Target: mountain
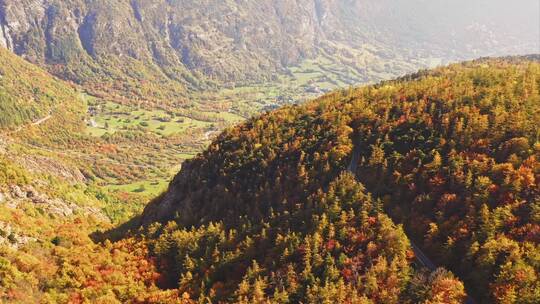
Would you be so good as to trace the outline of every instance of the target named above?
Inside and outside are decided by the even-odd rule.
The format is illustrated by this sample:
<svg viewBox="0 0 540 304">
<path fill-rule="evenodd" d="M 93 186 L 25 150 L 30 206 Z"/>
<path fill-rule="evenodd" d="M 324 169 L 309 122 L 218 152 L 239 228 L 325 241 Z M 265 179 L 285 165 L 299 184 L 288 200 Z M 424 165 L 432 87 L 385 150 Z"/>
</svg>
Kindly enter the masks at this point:
<svg viewBox="0 0 540 304">
<path fill-rule="evenodd" d="M 45 139 L 61 134 L 47 145 L 48 149 L 84 157 L 84 174 L 114 189 L 158 193 L 184 159 L 192 157 L 201 150 L 224 128 L 259 113 L 285 105 L 311 99 L 336 88 L 388 79 L 425 67 L 478 56 L 531 52 L 537 49 L 538 35 L 536 1 L 525 0 L 518 6 L 509 7 L 501 1 L 430 1 L 316 0 L 289 1 L 273 0 L 242 1 L 88 0 L 1 0 L 0 5 L 0 44 L 61 80 L 74 90 L 57 99 L 72 100 L 70 112 L 76 114 L 64 115 L 64 106 L 52 106 L 54 98 L 32 101 L 34 97 L 61 94 L 50 86 L 53 77 L 38 76 L 35 93 L 15 87 L 12 96 L 19 94 L 20 100 L 2 102 L 4 125 L 14 130 L 31 123 L 41 123 L 68 118 L 73 122 L 64 124 L 78 128 L 76 141 L 59 128 L 33 135 L 33 141 L 42 144 Z M 154 153 L 162 153 L 165 157 L 156 158 Z"/>
<path fill-rule="evenodd" d="M 357 88 L 352 85 L 379 82 L 423 68 L 480 56 L 531 53 L 539 49 L 538 1 L 524 0 L 513 6 L 502 0 L 409 0 L 222 0 L 0 0 L 0 302 L 14 303 L 535 303 L 540 296 L 539 273 L 540 257 L 540 131 L 540 56 L 483 59 L 419 72 L 394 80 Z M 329 94 L 301 105 L 292 105 L 325 93 Z"/>
<path fill-rule="evenodd" d="M 540 146 L 538 128 L 540 121 L 540 56 L 478 60 L 422 72 L 374 85 L 334 92 L 300 106 L 289 106 L 251 119 L 222 133 L 202 154 L 186 162 L 165 193 L 146 207 L 142 217 L 151 254 L 158 259 L 159 269 L 166 278 L 165 287 L 177 289 L 189 298 L 236 303 L 321 303 L 325 301 L 371 303 L 464 303 L 463 281 L 470 296 L 480 303 L 534 303 L 540 294 L 539 259 Z M 436 264 L 453 272 L 457 278 L 443 268 L 427 276 L 412 257 L 426 255 Z"/>
<path fill-rule="evenodd" d="M 191 303 L 206 301 L 233 303 L 319 303 L 323 302 L 392 303 L 533 303 L 538 297 L 538 212 L 540 169 L 538 140 L 540 72 L 539 56 L 486 59 L 430 70 L 371 86 L 336 91 L 300 106 L 289 106 L 257 116 L 221 133 L 204 152 L 184 164 L 167 191 L 148 205 L 140 218 L 136 216 L 149 196 L 142 187 L 123 191 L 110 190 L 119 181 L 132 182 L 146 175 L 164 176 L 176 161 L 186 138 L 159 133 L 171 126 L 167 118 L 188 113 L 148 112 L 137 110 L 131 117 L 127 105 L 108 102 L 80 92 L 80 86 L 61 80 L 5 50 L 0 50 L 0 103 L 2 107 L 0 137 L 0 300 L 4 302 L 27 303 L 43 302 L 60 303 L 102 302 Z M 100 137 L 90 133 L 101 129 L 83 123 L 101 108 L 111 113 L 94 123 L 112 123 Z M 163 126 L 154 130 L 142 125 L 159 119 Z M 117 225 L 134 216 L 126 225 Z M 142 118 L 149 113 L 155 118 Z M 143 227 L 135 225 L 142 219 Z"/>
<path fill-rule="evenodd" d="M 482 56 L 536 52 L 538 46 L 537 1 L 525 0 L 511 7 L 504 1 L 433 1 L 417 0 L 404 2 L 393 0 L 306 0 L 292 1 L 270 0 L 247 1 L 137 0 L 71 0 L 67 1 L 23 0 L 1 0 L 0 5 L 1 44 L 30 61 L 40 65 L 59 77 L 82 84 L 94 94 L 125 101 L 143 100 L 185 106 L 191 92 L 226 86 L 238 86 L 260 83 L 279 83 L 279 78 L 294 73 L 292 67 L 309 65 L 310 59 L 319 62 L 332 87 L 376 81 L 404 74 L 429 65 Z M 298 77 L 317 78 L 312 67 L 308 67 Z"/>
</svg>

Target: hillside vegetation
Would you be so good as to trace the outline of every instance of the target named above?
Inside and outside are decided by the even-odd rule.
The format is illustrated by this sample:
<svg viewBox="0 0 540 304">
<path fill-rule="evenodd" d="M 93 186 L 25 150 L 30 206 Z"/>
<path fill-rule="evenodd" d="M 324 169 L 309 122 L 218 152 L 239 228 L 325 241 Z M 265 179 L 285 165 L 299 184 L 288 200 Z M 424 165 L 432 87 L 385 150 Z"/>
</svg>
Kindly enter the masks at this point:
<svg viewBox="0 0 540 304">
<path fill-rule="evenodd" d="M 0 48 L 0 128 L 5 129 L 16 129 L 17 127 L 35 122 L 54 113 L 64 117 L 66 124 L 78 124 L 80 127 L 84 113 L 84 105 L 75 89 L 63 82 L 54 78 L 49 74 L 22 59 L 5 49 Z"/>
<path fill-rule="evenodd" d="M 6 51 L 1 51 L 0 101 L 3 106 L 0 140 L 0 301 L 21 303 L 206 303 L 463 303 L 468 294 L 481 303 L 534 303 L 540 292 L 538 281 L 539 266 L 540 138 L 540 65 L 537 57 L 485 59 L 419 73 L 377 85 L 337 91 L 301 106 L 289 106 L 255 117 L 221 133 L 205 151 L 185 163 L 165 193 L 148 205 L 141 217 L 145 227 L 124 235 L 125 229 L 134 226 L 144 203 L 163 189 L 164 182 L 183 160 L 194 156 L 217 131 L 242 118 L 225 107 L 157 108 L 79 92 L 79 88 L 59 80 Z M 414 255 L 413 241 L 440 267 L 431 272 L 421 267 Z M 123 226 L 117 225 L 135 216 Z"/>
<path fill-rule="evenodd" d="M 85 136 L 83 121 L 86 115 L 86 99 L 70 85 L 33 66 L 10 52 L 2 49 L 0 53 L 0 169 L 0 303 L 70 303 L 95 302 L 110 303 L 141 302 L 178 301 L 177 292 L 159 290 L 155 283 L 160 277 L 144 243 L 131 239 L 115 243 L 97 244 L 90 238 L 95 231 L 110 229 L 117 223 L 140 212 L 142 205 L 150 196 L 146 193 L 131 193 L 109 191 L 102 183 L 112 183 L 108 178 L 132 180 L 132 171 L 124 169 L 120 170 L 110 164 L 111 149 L 104 149 L 104 140 Z M 125 156 L 135 163 L 141 159 Z M 101 164 L 100 159 L 110 161 Z"/>
<path fill-rule="evenodd" d="M 141 105 L 124 105 L 84 93 L 84 88 L 57 78 L 40 68 L 4 49 L 0 49 L 0 139 L 6 140 L 7 152 L 13 162 L 21 164 L 33 171 L 71 178 L 75 175 L 77 180 L 104 186 L 123 195 L 144 194 L 146 200 L 164 190 L 167 181 L 178 169 L 183 160 L 191 157 L 201 150 L 218 131 L 233 122 L 240 121 L 242 117 L 223 110 L 219 111 L 202 107 L 192 110 L 171 108 L 167 110 L 150 110 Z M 161 152 L 167 155 L 158 160 L 153 156 Z"/>
<path fill-rule="evenodd" d="M 221 134 L 204 153 L 185 163 L 165 194 L 149 205 L 143 214 L 152 255 L 158 258 L 161 272 L 169 279 L 164 286 L 178 288 L 194 298 L 241 303 L 339 302 L 344 303 L 462 303 L 465 294 L 461 280 L 470 294 L 480 303 L 534 303 L 539 297 L 539 232 L 538 203 L 540 199 L 540 70 L 539 57 L 486 59 L 422 72 L 397 80 L 360 88 L 335 92 L 301 106 L 291 106 L 256 117 Z M 427 275 L 412 265 L 413 255 L 406 233 L 439 265 L 452 271 L 459 279 L 444 270 Z M 359 156 L 356 178 L 345 172 L 354 151 Z"/>
<path fill-rule="evenodd" d="M 420 72 L 395 80 L 358 88 L 351 85 L 375 83 L 427 67 L 485 55 L 526 53 L 538 49 L 538 1 L 523 0 L 511 7 L 505 0 L 411 0 L 404 2 L 388 0 L 0 0 L 0 302 L 11 303 L 378 303 L 382 304 L 537 303 L 540 296 L 540 57 L 536 56 L 479 60 Z M 424 253 L 437 265 L 424 267 Z M 301 105 L 292 106 L 325 93 L 329 94 Z"/>
</svg>

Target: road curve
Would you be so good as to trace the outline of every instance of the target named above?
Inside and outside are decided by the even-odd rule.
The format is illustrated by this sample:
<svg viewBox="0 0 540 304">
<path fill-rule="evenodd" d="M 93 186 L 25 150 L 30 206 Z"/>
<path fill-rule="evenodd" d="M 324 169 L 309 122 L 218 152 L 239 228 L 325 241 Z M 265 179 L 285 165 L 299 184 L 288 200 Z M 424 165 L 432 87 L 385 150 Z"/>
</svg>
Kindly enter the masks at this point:
<svg viewBox="0 0 540 304">
<path fill-rule="evenodd" d="M 51 118 L 52 118 L 52 115 L 50 114 L 36 121 L 31 123 L 34 127 L 35 126 L 39 125 L 45 122 Z"/>
<path fill-rule="evenodd" d="M 33 122 L 20 126 L 11 133 L 17 133 L 30 126 L 37 126 L 42 124 L 52 118 L 52 114 L 50 114 Z"/>
<path fill-rule="evenodd" d="M 417 263 L 426 268 L 431 272 L 436 271 L 437 267 L 418 246 L 409 238 Z M 360 157 L 361 150 L 358 145 L 354 145 L 352 153 L 350 162 L 347 168 L 347 171 L 354 175 L 356 178 L 356 174 Z M 476 301 L 467 295 L 467 297 L 465 300 L 465 304 L 476 304 Z"/>
</svg>

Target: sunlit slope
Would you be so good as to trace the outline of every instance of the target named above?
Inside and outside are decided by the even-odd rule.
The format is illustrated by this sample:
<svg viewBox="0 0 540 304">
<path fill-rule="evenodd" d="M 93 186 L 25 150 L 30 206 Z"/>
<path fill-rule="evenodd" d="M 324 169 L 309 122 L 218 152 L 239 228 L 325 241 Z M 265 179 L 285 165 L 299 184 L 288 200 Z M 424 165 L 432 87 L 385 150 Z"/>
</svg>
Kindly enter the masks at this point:
<svg viewBox="0 0 540 304">
<path fill-rule="evenodd" d="M 84 107 L 81 99 L 75 89 L 68 84 L 58 80 L 48 73 L 22 59 L 5 49 L 0 48 L 0 127 L 6 129 L 14 129 L 26 124 L 39 123 L 39 120 L 46 118 L 53 115 L 64 116 L 71 111 L 70 116 L 84 114 Z M 64 117 L 63 120 L 74 120 L 74 117 Z"/>
<path fill-rule="evenodd" d="M 326 290 L 331 298 L 340 299 L 338 289 L 364 296 L 377 303 L 407 302 L 411 294 L 422 294 L 415 289 L 395 289 L 402 299 L 384 297 L 362 280 L 386 284 L 370 277 L 370 265 L 376 265 L 375 258 L 408 250 L 406 238 L 397 248 L 391 241 L 373 242 L 367 248 L 351 251 L 361 240 L 382 239 L 393 233 L 370 231 L 388 215 L 396 223 L 403 223 L 406 233 L 438 264 L 451 270 L 463 280 L 470 294 L 479 301 L 490 303 L 531 303 L 537 299 L 540 289 L 537 278 L 540 272 L 537 253 L 539 249 L 540 153 L 539 131 L 540 117 L 540 66 L 537 55 L 520 58 L 484 59 L 423 72 L 377 85 L 335 92 L 301 106 L 287 107 L 252 119 L 221 134 L 205 152 L 185 164 L 170 185 L 168 192 L 147 207 L 143 216 L 143 223 L 174 221 L 166 225 L 150 225 L 150 236 L 154 254 L 166 265 L 160 270 L 181 290 L 215 299 L 250 299 L 257 296 L 279 302 L 287 295 L 288 299 L 312 299 L 314 290 Z M 361 184 L 341 175 L 348 166 L 355 146 L 359 154 L 356 176 Z M 422 281 L 397 275 L 397 286 L 410 286 Z M 459 304 L 461 294 L 456 284 L 444 290 Z"/>
</svg>

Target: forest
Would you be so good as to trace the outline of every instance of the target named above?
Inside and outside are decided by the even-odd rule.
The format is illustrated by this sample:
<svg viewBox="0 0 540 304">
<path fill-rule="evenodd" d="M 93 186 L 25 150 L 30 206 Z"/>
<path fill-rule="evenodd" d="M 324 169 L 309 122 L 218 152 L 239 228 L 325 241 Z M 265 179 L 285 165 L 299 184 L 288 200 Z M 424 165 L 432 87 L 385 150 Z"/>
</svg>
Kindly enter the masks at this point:
<svg viewBox="0 0 540 304">
<path fill-rule="evenodd" d="M 13 105 L 28 99 L 26 114 L 17 116 L 13 107 L 1 112 L 0 161 L 0 302 L 15 303 L 465 303 L 536 303 L 540 296 L 540 100 L 540 57 L 530 56 L 478 60 L 422 71 L 392 81 L 335 91 L 301 105 L 292 105 L 266 112 L 234 126 L 215 120 L 223 130 L 203 152 L 184 162 L 166 191 L 152 200 L 144 182 L 136 190 L 112 190 L 114 185 L 164 177 L 187 151 L 186 142 L 195 149 L 205 145 L 192 137 L 204 130 L 182 125 L 188 121 L 196 127 L 202 117 L 161 110 L 153 112 L 88 96 L 17 59 L 10 60 L 4 65 L 0 82 Z M 419 264 L 413 243 L 434 262 L 436 270 L 430 271 Z M 84 107 L 95 108 L 98 127 L 84 127 Z M 175 127 L 187 130 L 185 135 L 163 133 Z M 52 111 L 51 118 L 38 126 L 32 124 Z M 44 80 L 34 84 L 31 77 Z"/>
<path fill-rule="evenodd" d="M 540 293 L 540 55 L 495 57 L 539 52 L 539 0 L 520 0 L 518 5 L 505 0 L 248 0 L 0 0 L 0 303 L 269 304 L 415 304 L 538 304 Z"/>
<path fill-rule="evenodd" d="M 540 250 L 539 246 L 540 158 L 540 67 L 537 57 L 484 59 L 416 73 L 397 80 L 359 88 L 337 91 L 301 106 L 292 106 L 264 114 L 223 132 L 204 153 L 185 163 L 165 194 L 146 207 L 142 217 L 151 255 L 157 257 L 160 271 L 166 276 L 162 286 L 177 289 L 197 299 L 209 299 L 213 302 L 258 303 L 331 303 L 463 303 L 466 293 L 480 303 L 535 303 L 540 297 Z M 409 239 L 418 244 L 441 269 L 428 274 L 416 265 Z M 346 173 L 353 149 L 359 153 L 356 175 Z"/>
</svg>

